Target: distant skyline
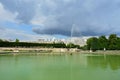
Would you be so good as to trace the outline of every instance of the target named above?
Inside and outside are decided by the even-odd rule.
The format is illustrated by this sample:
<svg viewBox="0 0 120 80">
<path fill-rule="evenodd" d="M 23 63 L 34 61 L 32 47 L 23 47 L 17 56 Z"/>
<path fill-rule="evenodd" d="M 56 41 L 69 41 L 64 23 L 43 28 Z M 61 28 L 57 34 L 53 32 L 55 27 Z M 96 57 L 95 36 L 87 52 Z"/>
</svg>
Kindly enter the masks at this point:
<svg viewBox="0 0 120 80">
<path fill-rule="evenodd" d="M 112 33 L 114 33 L 118 35 L 120 35 L 120 0 L 0 0 L 0 38 L 3 39 L 13 39 L 13 40 L 17 38 L 21 40 L 36 40 L 42 37 L 53 38 L 51 37 L 63 38 L 70 37 L 71 35 L 71 31 L 73 31 L 73 36 L 77 37 L 84 36 L 93 36 L 108 35 Z"/>
</svg>

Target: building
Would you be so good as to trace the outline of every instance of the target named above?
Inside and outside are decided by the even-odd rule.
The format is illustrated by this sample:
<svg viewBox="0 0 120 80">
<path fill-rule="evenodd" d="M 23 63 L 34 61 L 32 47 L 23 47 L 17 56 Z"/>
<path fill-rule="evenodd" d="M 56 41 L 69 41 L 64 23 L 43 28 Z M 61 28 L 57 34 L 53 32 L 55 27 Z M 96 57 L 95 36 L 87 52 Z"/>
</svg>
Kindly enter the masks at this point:
<svg viewBox="0 0 120 80">
<path fill-rule="evenodd" d="M 86 45 L 86 42 L 89 37 L 71 37 L 73 38 L 62 39 L 50 38 L 51 39 L 45 38 L 38 39 L 38 41 L 36 42 L 43 43 L 54 43 L 52 42 L 59 43 L 63 43 L 67 44 L 71 43 L 82 46 Z"/>
</svg>

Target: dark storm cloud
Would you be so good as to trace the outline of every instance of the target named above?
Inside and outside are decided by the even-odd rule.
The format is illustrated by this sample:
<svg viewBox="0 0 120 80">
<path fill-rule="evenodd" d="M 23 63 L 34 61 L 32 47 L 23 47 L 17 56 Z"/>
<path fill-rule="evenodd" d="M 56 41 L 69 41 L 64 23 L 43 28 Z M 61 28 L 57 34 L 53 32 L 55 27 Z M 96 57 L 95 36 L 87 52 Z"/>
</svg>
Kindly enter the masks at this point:
<svg viewBox="0 0 120 80">
<path fill-rule="evenodd" d="M 38 34 L 46 34 L 50 35 L 59 34 L 69 36 L 70 36 L 72 32 L 73 37 L 74 36 L 82 36 L 80 35 L 86 36 L 84 35 L 91 36 L 95 36 L 104 34 L 107 35 L 111 33 L 113 33 L 120 34 L 120 30 L 119 32 L 120 26 L 119 28 L 120 24 L 120 1 L 118 0 L 0 0 L 0 2 L 4 5 L 5 9 L 6 9 L 12 12 L 18 12 L 18 17 L 17 15 L 16 20 L 20 21 L 27 24 L 32 24 L 33 26 L 33 32 L 37 33 Z M 32 23 L 33 22 L 35 23 Z M 73 26 L 74 25 L 76 26 Z"/>
</svg>

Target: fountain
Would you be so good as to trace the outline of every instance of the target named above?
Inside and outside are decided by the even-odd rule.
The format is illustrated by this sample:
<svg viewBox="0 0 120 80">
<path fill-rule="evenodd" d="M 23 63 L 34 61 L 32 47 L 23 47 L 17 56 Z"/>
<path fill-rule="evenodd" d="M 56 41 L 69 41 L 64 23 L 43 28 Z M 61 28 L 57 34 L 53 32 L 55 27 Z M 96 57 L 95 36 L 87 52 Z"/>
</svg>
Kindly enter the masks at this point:
<svg viewBox="0 0 120 80">
<path fill-rule="evenodd" d="M 81 44 L 81 46 L 84 46 L 86 41 L 83 39 L 83 36 L 80 31 L 78 33 L 77 29 L 78 31 L 76 24 L 73 24 L 71 28 L 71 36 L 70 43 L 73 43 L 79 45 L 77 44 Z M 78 37 L 74 37 L 73 39 L 73 36 L 80 36 Z M 77 31 L 77 32 L 76 33 L 76 31 Z M 76 34 L 78 35 L 75 35 Z"/>
</svg>

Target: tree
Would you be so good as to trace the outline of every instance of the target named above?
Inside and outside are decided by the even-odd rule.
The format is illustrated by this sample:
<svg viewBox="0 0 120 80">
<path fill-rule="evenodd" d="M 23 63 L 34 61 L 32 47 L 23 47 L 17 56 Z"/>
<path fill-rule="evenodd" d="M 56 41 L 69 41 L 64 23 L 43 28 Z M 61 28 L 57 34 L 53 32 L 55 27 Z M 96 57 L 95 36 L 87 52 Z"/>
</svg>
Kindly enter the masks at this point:
<svg viewBox="0 0 120 80">
<path fill-rule="evenodd" d="M 1 40 L 0 38 L 0 42 L 3 42 L 2 38 Z"/>
<path fill-rule="evenodd" d="M 87 50 L 89 48 L 87 47 L 89 46 L 85 45 L 80 48 L 83 50 Z"/>
<path fill-rule="evenodd" d="M 120 37 L 116 37 L 118 36 L 115 34 L 111 34 L 108 38 L 108 39 L 103 35 L 98 38 L 94 37 L 88 39 L 87 42 L 87 49 L 90 50 L 90 49 L 94 51 L 95 50 L 99 50 L 97 49 L 103 50 L 104 48 L 110 50 L 120 50 Z M 85 47 L 86 47 L 86 46 L 85 45 Z"/>
<path fill-rule="evenodd" d="M 70 44 L 67 44 L 67 48 L 76 48 L 80 49 L 80 45 L 76 45 L 72 43 L 68 43 Z"/>
<path fill-rule="evenodd" d="M 87 45 L 87 49 L 90 50 L 92 45 L 92 38 L 87 39 L 87 43 L 86 41 Z"/>
<path fill-rule="evenodd" d="M 104 48 L 108 49 L 108 39 L 103 35 L 99 37 L 100 49 L 103 50 Z"/>
<path fill-rule="evenodd" d="M 19 41 L 19 39 L 16 39 L 15 42 L 18 43 Z"/>
<path fill-rule="evenodd" d="M 87 46 L 89 50 L 90 50 L 90 49 L 94 51 L 99 50 L 100 47 L 98 38 L 94 37 L 90 38 L 87 40 Z"/>
<path fill-rule="evenodd" d="M 73 48 L 74 46 L 74 44 L 72 43 L 70 43 L 68 44 L 67 45 L 68 48 Z"/>
<path fill-rule="evenodd" d="M 120 50 L 120 37 L 117 37 L 117 50 Z"/>
<path fill-rule="evenodd" d="M 109 49 L 112 50 L 116 50 L 117 48 L 117 40 L 118 38 L 116 34 L 111 34 L 109 37 Z"/>
</svg>

